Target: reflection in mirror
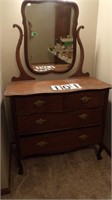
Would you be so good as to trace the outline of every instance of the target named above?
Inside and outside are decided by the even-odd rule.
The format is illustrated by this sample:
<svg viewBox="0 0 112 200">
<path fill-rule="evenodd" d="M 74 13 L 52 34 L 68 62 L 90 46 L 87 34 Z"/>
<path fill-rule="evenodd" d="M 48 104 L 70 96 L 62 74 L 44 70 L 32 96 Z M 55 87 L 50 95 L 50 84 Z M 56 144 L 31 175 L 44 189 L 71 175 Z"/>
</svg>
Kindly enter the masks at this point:
<svg viewBox="0 0 112 200">
<path fill-rule="evenodd" d="M 31 4 L 31 6 L 27 6 L 26 9 L 28 28 L 29 32 L 28 41 L 28 59 L 31 66 L 32 66 L 35 71 L 39 71 L 54 70 L 56 64 L 61 64 L 67 67 L 70 62 L 70 64 L 72 63 L 73 55 L 73 40 L 71 27 L 72 25 L 72 19 L 73 11 L 71 7 L 64 6 L 63 8 L 63 5 L 58 5 L 54 3 L 45 3 L 43 7 L 43 4 Z M 62 27 L 59 26 L 60 20 L 62 21 L 61 26 Z"/>
<path fill-rule="evenodd" d="M 34 3 L 26 3 L 25 8 L 25 18 L 24 29 L 26 26 L 25 37 L 25 57 L 27 66 L 34 72 L 50 72 L 48 71 L 61 72 L 68 71 L 73 65 L 75 61 L 76 53 L 76 38 L 74 38 L 75 33 L 77 24 L 78 10 L 74 10 L 73 4 L 68 3 L 64 3 L 48 2 L 50 1 L 36 3 L 32 1 Z"/>
<path fill-rule="evenodd" d="M 74 15 L 75 15 L 73 6 L 64 4 L 60 4 L 52 2 L 45 2 L 44 4 L 42 3 L 37 4 L 35 3 L 31 4 L 31 3 L 26 4 L 25 10 L 26 16 L 27 34 L 28 58 L 28 62 L 34 71 L 40 72 L 55 71 L 61 71 L 69 69 L 70 64 L 72 64 L 73 58 L 73 23 Z"/>
</svg>

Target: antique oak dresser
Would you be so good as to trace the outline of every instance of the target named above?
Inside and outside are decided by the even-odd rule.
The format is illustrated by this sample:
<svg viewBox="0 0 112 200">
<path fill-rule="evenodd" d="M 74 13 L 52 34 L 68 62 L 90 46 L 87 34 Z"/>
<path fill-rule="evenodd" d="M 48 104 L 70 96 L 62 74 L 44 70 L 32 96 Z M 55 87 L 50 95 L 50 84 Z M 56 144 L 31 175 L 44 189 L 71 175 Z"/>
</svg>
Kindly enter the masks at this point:
<svg viewBox="0 0 112 200">
<path fill-rule="evenodd" d="M 19 174 L 23 174 L 23 169 L 21 161 L 24 158 L 35 155 L 47 155 L 71 151 L 92 145 L 99 145 L 99 148 L 97 152 L 97 159 L 101 159 L 101 152 L 103 149 L 103 140 L 106 111 L 109 89 L 111 88 L 109 84 L 103 82 L 89 76 L 89 73 L 83 73 L 82 68 L 84 57 L 84 50 L 79 36 L 79 32 L 82 27 L 77 28 L 78 8 L 76 3 L 61 0 L 55 1 L 31 1 L 31 4 L 28 8 L 29 1 L 24 0 L 22 4 L 22 10 L 24 30 L 24 34 L 23 35 L 21 27 L 15 24 L 14 27 L 17 27 L 20 33 L 20 37 L 18 41 L 16 52 L 16 58 L 20 73 L 20 77 L 12 77 L 12 82 L 7 85 L 5 92 L 5 96 L 10 98 L 11 107 L 13 122 L 15 137 L 17 159 L 19 166 Z M 53 60 L 48 62 L 43 60 L 43 63 L 37 60 L 36 63 L 30 60 L 31 56 L 33 60 L 33 54 L 30 55 L 28 40 L 37 40 L 34 38 L 40 34 L 30 30 L 32 23 L 28 20 L 29 30 L 28 28 L 25 14 L 33 5 L 38 7 L 44 3 L 46 5 L 47 3 L 55 6 L 56 28 L 57 34 L 55 34 L 55 40 L 57 43 L 61 35 L 61 42 L 62 50 L 61 55 L 59 49 L 61 48 L 58 43 L 57 46 L 48 49 L 50 56 L 54 56 L 54 64 Z M 63 39 L 67 34 L 68 27 L 65 27 L 65 35 L 63 35 L 63 30 L 59 29 L 64 22 L 63 20 L 59 23 L 58 17 L 56 17 L 65 4 L 66 13 L 63 10 L 63 15 L 72 10 L 72 16 L 75 9 L 75 14 L 74 21 L 72 18 L 73 24 L 72 37 L 67 37 Z M 58 79 L 58 73 L 67 73 L 74 66 L 76 55 L 76 40 L 80 49 L 80 54 L 78 67 L 72 75 L 65 79 Z M 21 62 L 20 55 L 20 48 L 23 37 L 24 37 L 25 58 L 29 73 L 26 72 Z M 41 76 L 46 74 L 49 73 L 52 77 L 52 73 L 57 73 L 57 80 L 46 80 L 38 81 L 32 76 L 37 74 Z M 69 51 L 67 59 L 65 57 L 65 52 Z M 63 19 L 67 22 L 70 22 L 70 19 Z M 57 49 L 58 46 L 58 53 L 53 54 Z M 66 15 L 70 18 L 70 14 Z M 72 59 L 70 62 L 70 54 Z M 29 37 L 29 31 L 31 35 Z M 70 8 L 68 8 L 70 4 Z M 26 7 L 28 7 L 27 11 Z"/>
</svg>

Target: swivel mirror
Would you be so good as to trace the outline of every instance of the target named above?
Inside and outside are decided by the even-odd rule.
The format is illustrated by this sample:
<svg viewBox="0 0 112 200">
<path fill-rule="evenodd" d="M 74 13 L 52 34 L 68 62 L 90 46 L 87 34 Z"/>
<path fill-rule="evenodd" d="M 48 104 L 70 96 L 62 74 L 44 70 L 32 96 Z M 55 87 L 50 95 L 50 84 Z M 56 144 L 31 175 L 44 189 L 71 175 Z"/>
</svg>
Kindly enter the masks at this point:
<svg viewBox="0 0 112 200">
<path fill-rule="evenodd" d="M 21 7 L 21 11 L 23 20 L 24 33 L 22 33 L 22 29 L 17 25 L 13 25 L 19 29 L 21 36 L 20 38 L 21 42 L 24 35 L 24 51 L 26 64 L 29 70 L 35 74 L 40 73 L 50 73 L 48 72 L 63 73 L 69 71 L 75 65 L 75 72 L 79 71 L 82 67 L 84 56 L 84 52 L 82 44 L 79 35 L 80 30 L 84 26 L 77 27 L 79 10 L 77 4 L 73 1 L 55 0 L 49 1 L 51 0 L 24 0 Z M 17 50 L 19 55 L 19 50 L 17 45 Z M 79 51 L 77 51 L 78 45 L 79 47 Z"/>
<path fill-rule="evenodd" d="M 76 40 L 75 36 L 77 24 L 78 12 L 78 8 L 76 4 L 71 2 L 60 1 L 40 1 L 24 1 L 22 5 L 22 12 L 25 36 L 24 40 L 25 44 L 25 57 L 26 63 L 29 69 L 34 72 L 39 73 L 52 71 L 57 72 L 61 72 L 68 71 L 73 65 L 75 61 L 76 53 Z"/>
</svg>

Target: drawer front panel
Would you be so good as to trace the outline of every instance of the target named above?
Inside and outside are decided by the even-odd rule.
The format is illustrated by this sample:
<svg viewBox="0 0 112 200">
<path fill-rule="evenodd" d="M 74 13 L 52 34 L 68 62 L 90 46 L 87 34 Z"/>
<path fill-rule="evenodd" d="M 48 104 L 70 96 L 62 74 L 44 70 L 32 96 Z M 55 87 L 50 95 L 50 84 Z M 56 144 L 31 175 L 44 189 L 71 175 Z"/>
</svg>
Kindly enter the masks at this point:
<svg viewBox="0 0 112 200">
<path fill-rule="evenodd" d="M 39 154 L 46 154 L 62 152 L 71 150 L 79 148 L 85 146 L 94 144 L 98 144 L 102 142 L 102 136 L 103 132 L 102 131 L 102 127 L 94 127 L 92 128 L 88 128 L 76 130 L 59 132 L 57 133 L 52 133 L 46 134 L 30 137 L 25 137 L 20 139 L 20 145 L 21 155 L 22 157 L 30 155 Z"/>
<path fill-rule="evenodd" d="M 27 116 L 18 116 L 17 122 L 17 126 L 19 134 L 21 135 L 38 133 L 52 131 L 67 129 L 74 128 L 79 128 L 87 126 L 100 124 L 101 126 L 102 120 L 102 116 L 103 114 L 102 109 L 89 109 L 85 110 L 80 110 L 73 112 L 56 113 L 48 114 L 43 114 Z"/>
<path fill-rule="evenodd" d="M 89 108 L 100 107 L 104 105 L 105 101 L 105 91 L 85 91 L 85 92 L 69 93 L 65 94 L 64 101 L 64 108 L 65 110 L 76 109 Z"/>
<path fill-rule="evenodd" d="M 43 112 L 53 112 L 62 110 L 63 106 L 63 96 L 59 94 L 57 95 L 49 95 L 45 94 L 45 95 L 28 96 L 22 97 L 15 97 L 15 101 L 16 113 L 19 115 L 24 115 L 36 113 Z"/>
</svg>

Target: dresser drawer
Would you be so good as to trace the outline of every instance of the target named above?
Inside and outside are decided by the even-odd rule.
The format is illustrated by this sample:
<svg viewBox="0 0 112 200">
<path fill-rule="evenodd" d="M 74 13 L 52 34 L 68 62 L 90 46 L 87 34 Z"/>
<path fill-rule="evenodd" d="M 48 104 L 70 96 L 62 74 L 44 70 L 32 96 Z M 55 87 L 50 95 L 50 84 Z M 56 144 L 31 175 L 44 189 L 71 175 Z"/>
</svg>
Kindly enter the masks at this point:
<svg viewBox="0 0 112 200">
<path fill-rule="evenodd" d="M 105 102 L 105 91 L 101 90 L 103 91 L 98 92 L 100 91 L 84 91 L 80 92 L 70 93 L 65 94 L 64 99 L 64 110 L 67 110 L 87 108 L 91 108 L 103 106 Z"/>
<path fill-rule="evenodd" d="M 43 95 L 37 95 L 27 96 L 23 96 L 15 97 L 15 102 L 16 114 L 19 115 L 24 115 L 36 113 L 43 112 L 50 112 L 61 111 L 63 108 L 63 96 L 60 94 L 56 95 L 58 94 L 49 95 L 45 94 Z"/>
<path fill-rule="evenodd" d="M 45 132 L 61 130 L 65 129 L 78 128 L 87 126 L 100 124 L 101 126 L 103 113 L 102 108 L 98 108 L 100 109 L 93 109 L 79 110 L 68 112 L 56 113 L 46 114 L 42 114 L 26 116 L 18 116 L 17 121 L 17 125 L 18 131 L 20 135 L 24 135 Z"/>
<path fill-rule="evenodd" d="M 69 131 L 65 131 L 40 135 L 36 136 L 26 137 L 22 138 L 19 140 L 20 144 L 20 148 L 21 154 L 22 157 L 30 155 L 39 154 L 45 154 L 56 153 L 61 152 L 68 151 L 79 148 L 89 145 L 101 143 L 102 141 L 102 127 L 95 127 L 91 128 L 79 129 Z"/>
</svg>

